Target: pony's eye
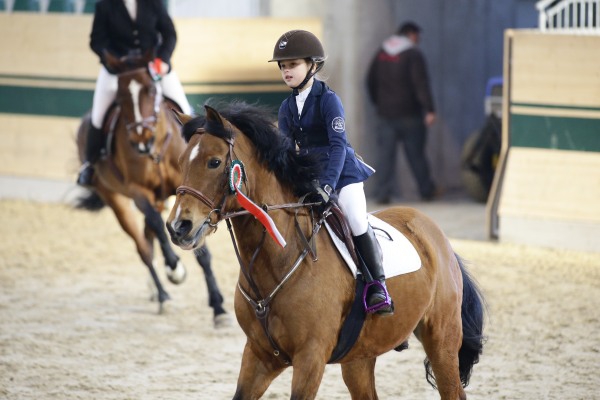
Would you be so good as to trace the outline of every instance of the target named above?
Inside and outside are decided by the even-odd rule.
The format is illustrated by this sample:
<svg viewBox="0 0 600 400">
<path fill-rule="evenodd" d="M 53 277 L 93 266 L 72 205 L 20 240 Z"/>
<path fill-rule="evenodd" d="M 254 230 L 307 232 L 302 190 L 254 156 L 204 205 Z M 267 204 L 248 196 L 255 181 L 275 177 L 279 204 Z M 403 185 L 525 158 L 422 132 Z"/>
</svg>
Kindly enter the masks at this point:
<svg viewBox="0 0 600 400">
<path fill-rule="evenodd" d="M 221 164 L 221 160 L 219 159 L 210 159 L 208 163 L 208 168 L 210 169 L 214 169 L 218 168 Z"/>
</svg>

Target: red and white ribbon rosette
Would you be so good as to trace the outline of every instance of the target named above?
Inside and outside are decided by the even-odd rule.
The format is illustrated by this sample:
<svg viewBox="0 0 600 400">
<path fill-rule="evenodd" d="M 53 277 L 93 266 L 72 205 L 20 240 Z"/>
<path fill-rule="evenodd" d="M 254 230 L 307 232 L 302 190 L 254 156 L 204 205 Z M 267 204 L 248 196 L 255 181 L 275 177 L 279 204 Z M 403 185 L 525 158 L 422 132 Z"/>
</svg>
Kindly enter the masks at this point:
<svg viewBox="0 0 600 400">
<path fill-rule="evenodd" d="M 235 193 L 237 199 L 241 206 L 252 214 L 266 229 L 269 234 L 282 248 L 286 246 L 286 241 L 280 233 L 271 217 L 261 208 L 242 193 L 241 188 L 245 175 L 243 164 L 240 160 L 232 160 L 229 176 L 229 183 L 231 191 Z"/>
</svg>

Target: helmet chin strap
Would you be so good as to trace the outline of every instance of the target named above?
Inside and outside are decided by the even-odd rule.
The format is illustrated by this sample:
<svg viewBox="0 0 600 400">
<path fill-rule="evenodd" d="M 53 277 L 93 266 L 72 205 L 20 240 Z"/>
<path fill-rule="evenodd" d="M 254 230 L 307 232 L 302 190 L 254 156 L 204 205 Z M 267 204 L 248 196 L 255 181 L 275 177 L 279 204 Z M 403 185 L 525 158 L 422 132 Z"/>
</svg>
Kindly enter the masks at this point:
<svg viewBox="0 0 600 400">
<path fill-rule="evenodd" d="M 323 65 L 323 63 L 319 63 L 321 64 L 317 64 L 317 67 L 314 72 L 310 72 L 312 71 L 312 67 L 311 66 L 311 71 L 309 71 L 303 81 L 297 86 L 292 88 L 293 92 L 293 95 L 296 96 L 299 94 L 300 90 L 304 88 L 304 87 L 313 76 L 316 75 Z M 313 65 L 315 64 L 313 61 Z"/>
</svg>

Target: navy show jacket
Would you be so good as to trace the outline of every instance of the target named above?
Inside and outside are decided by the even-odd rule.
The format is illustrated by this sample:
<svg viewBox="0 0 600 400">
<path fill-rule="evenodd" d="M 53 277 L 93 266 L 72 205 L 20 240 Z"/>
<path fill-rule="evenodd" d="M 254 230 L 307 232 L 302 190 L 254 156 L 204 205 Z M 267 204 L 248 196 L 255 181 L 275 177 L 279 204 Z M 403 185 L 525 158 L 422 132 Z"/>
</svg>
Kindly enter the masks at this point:
<svg viewBox="0 0 600 400">
<path fill-rule="evenodd" d="M 304 105 L 301 116 L 299 118 L 295 95 L 291 95 L 283 101 L 280 107 L 278 117 L 279 130 L 286 135 L 298 146 L 300 154 L 313 154 L 318 158 L 321 168 L 319 180 L 321 186 L 327 184 L 337 191 L 341 190 L 346 185 L 365 181 L 375 170 L 358 158 L 354 150 L 348 141 L 345 130 L 345 119 L 344 110 L 340 98 L 322 81 L 315 79 Z"/>
</svg>

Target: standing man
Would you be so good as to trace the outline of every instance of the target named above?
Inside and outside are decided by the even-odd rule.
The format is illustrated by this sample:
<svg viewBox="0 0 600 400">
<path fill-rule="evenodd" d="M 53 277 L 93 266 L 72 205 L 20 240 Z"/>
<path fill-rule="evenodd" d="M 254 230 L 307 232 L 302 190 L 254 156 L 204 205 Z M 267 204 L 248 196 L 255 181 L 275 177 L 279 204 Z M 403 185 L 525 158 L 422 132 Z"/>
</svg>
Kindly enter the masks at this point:
<svg viewBox="0 0 600 400">
<path fill-rule="evenodd" d="M 375 176 L 378 203 L 383 204 L 391 203 L 394 193 L 397 140 L 403 141 L 405 154 L 418 187 L 422 201 L 432 201 L 439 193 L 431 178 L 429 164 L 425 154 L 427 128 L 433 124 L 436 117 L 424 55 L 417 46 L 420 38 L 420 27 L 413 22 L 406 22 L 400 26 L 396 33 L 384 40 L 373 60 L 368 71 L 367 82 L 370 99 L 376 107 L 380 120 L 377 131 L 378 163 Z"/>
</svg>

